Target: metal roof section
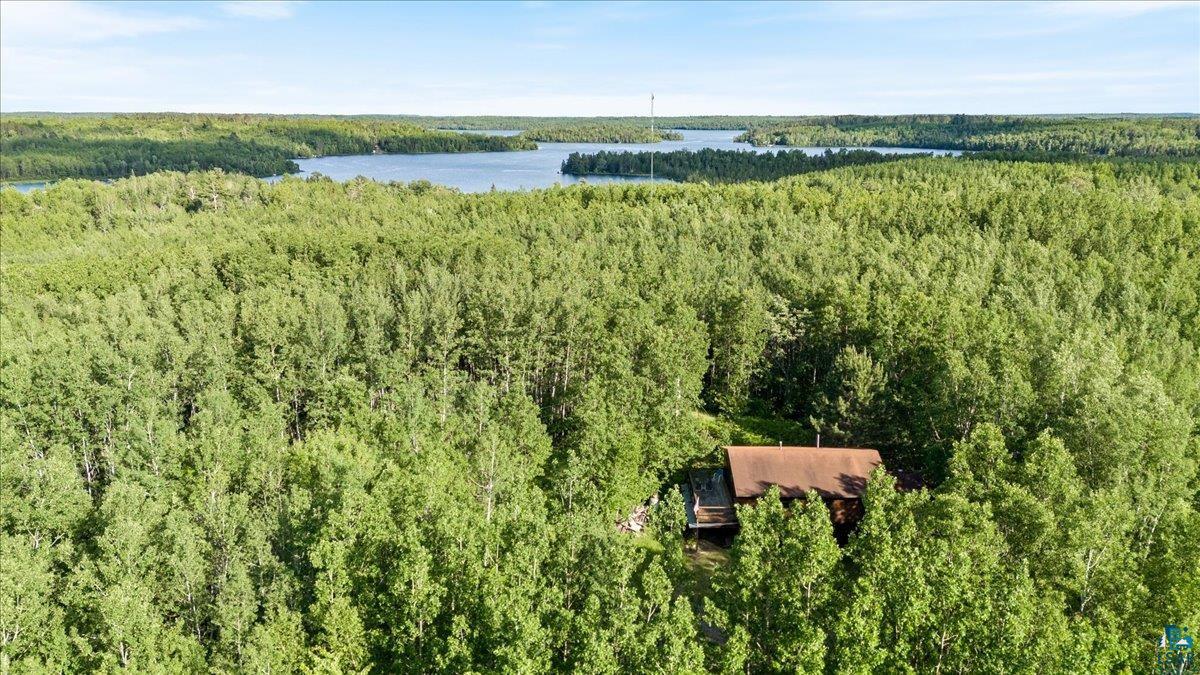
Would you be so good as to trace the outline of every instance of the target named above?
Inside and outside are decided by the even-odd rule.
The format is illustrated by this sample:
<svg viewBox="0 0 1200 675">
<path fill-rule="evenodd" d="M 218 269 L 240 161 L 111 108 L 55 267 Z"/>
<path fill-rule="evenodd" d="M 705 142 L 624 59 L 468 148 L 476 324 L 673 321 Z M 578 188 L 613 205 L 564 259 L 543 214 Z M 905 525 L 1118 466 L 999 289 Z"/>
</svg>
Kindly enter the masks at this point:
<svg viewBox="0 0 1200 675">
<path fill-rule="evenodd" d="M 751 499 L 761 496 L 772 485 L 779 486 L 783 499 L 799 498 L 809 491 L 815 491 L 826 499 L 859 499 L 864 492 L 870 473 L 883 462 L 877 450 L 870 449 L 788 446 L 725 446 L 734 499 Z"/>
</svg>

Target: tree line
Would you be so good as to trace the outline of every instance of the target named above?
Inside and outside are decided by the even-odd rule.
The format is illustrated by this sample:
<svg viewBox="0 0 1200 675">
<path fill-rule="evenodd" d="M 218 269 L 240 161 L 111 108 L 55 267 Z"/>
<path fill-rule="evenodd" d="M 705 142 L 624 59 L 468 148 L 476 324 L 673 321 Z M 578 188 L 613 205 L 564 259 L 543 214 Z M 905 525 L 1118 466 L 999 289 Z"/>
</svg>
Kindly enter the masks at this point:
<svg viewBox="0 0 1200 675">
<path fill-rule="evenodd" d="M 583 186 L 469 196 L 430 186 L 286 178 L 277 185 L 223 172 L 161 173 L 104 184 L 70 180 L 31 194 L 0 190 L 4 247 L 0 251 L 0 668 L 26 670 L 521 672 L 1107 672 L 1148 670 L 1163 624 L 1198 625 L 1200 607 L 1197 419 L 1200 401 L 1200 165 L 1182 162 L 1021 163 L 924 158 L 846 167 L 764 183 Z M 821 435 L 823 443 L 880 448 L 888 468 L 920 470 L 931 489 L 898 494 L 882 473 L 868 484 L 865 520 L 845 547 L 838 547 L 819 501 L 747 507 L 729 561 L 705 583 L 684 553 L 679 472 L 708 461 L 748 415 Z M 613 524 L 656 493 L 661 497 L 644 535 L 619 534 Z"/>
<path fill-rule="evenodd" d="M 547 127 L 612 126 L 632 126 L 648 128 L 652 122 L 648 115 L 625 116 L 594 116 L 590 117 L 568 116 L 432 116 L 402 115 L 398 116 L 365 116 L 369 119 L 392 120 L 404 121 L 432 128 L 476 130 L 531 130 Z M 654 119 L 656 127 L 670 129 L 707 130 L 739 130 L 769 124 L 797 123 L 807 118 L 789 116 L 694 115 L 690 116 L 659 116 Z"/>
<path fill-rule="evenodd" d="M 109 179 L 169 170 L 189 171 L 219 169 L 257 176 L 280 175 L 299 171 L 294 159 L 337 154 L 463 152 L 523 150 L 536 149 L 536 143 L 524 138 L 435 131 L 405 123 L 263 116 L 158 114 L 154 115 L 71 116 L 0 116 L 0 181 L 45 180 L 71 177 Z"/>
<path fill-rule="evenodd" d="M 1152 114 L 1119 113 L 1115 114 L 1063 114 L 998 116 L 994 115 L 899 115 L 881 116 L 847 115 L 785 116 L 753 115 L 716 115 L 658 116 L 655 123 L 662 128 L 708 130 L 749 130 L 768 127 L 826 125 L 838 126 L 874 123 L 907 124 L 925 122 L 946 122 L 957 119 L 1024 120 L 1036 121 L 1075 120 L 1086 122 L 1090 120 L 1139 120 L 1158 119 L 1177 120 L 1196 119 L 1196 114 Z M 648 115 L 582 117 L 576 116 L 507 116 L 493 115 L 469 116 L 370 115 L 343 117 L 347 119 L 406 122 L 432 128 L 483 130 L 497 129 L 514 130 L 527 130 L 544 126 L 629 125 L 648 127 L 651 122 Z"/>
<path fill-rule="evenodd" d="M 694 151 L 684 150 L 665 152 L 602 151 L 595 153 L 571 153 L 561 166 L 562 173 L 581 176 L 596 175 L 648 176 L 652 161 L 656 175 L 678 181 L 727 182 L 776 180 L 783 177 L 847 166 L 870 164 L 929 155 L 883 154 L 875 151 L 842 149 L 836 152 L 828 150 L 821 154 L 808 154 L 801 150 L 757 153 L 752 151 L 724 150 L 706 148 Z"/>
<path fill-rule="evenodd" d="M 536 140 L 559 142 L 649 142 L 681 139 L 677 131 L 650 131 L 647 117 L 541 118 L 483 116 L 474 117 L 263 115 L 206 115 L 166 114 L 0 114 L 0 181 L 52 180 L 72 177 L 110 179 L 167 170 L 189 171 L 219 169 L 263 177 L 297 172 L 296 158 L 342 154 L 504 151 L 537 149 Z M 1200 153 L 1200 124 L 1195 116 L 1011 116 L 917 115 L 880 117 L 852 116 L 779 117 L 703 116 L 658 118 L 659 127 L 677 129 L 748 129 L 739 139 L 762 145 L 841 146 L 903 146 L 1062 156 L 1165 156 L 1194 157 Z M 507 136 L 454 133 L 443 129 L 524 129 L 522 134 Z"/>
<path fill-rule="evenodd" d="M 576 124 L 572 125 L 555 125 L 539 126 L 521 132 L 520 136 L 536 141 L 568 143 L 653 143 L 665 140 L 683 140 L 683 135 L 676 131 L 658 129 L 652 130 L 647 127 L 628 124 Z"/>
<path fill-rule="evenodd" d="M 1200 118 L 1193 116 L 1041 116 L 940 115 L 874 116 L 845 115 L 810 118 L 798 123 L 755 125 L 738 138 L 760 146 L 780 145 L 801 146 L 881 146 L 993 151 L 1115 156 L 1200 156 Z"/>
</svg>

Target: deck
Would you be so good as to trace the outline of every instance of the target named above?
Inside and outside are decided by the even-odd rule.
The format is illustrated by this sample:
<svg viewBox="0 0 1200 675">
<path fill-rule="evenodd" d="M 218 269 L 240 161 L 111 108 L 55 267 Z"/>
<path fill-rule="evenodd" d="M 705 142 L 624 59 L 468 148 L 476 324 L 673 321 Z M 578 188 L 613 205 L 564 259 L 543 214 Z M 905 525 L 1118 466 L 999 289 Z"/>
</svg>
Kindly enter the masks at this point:
<svg viewBox="0 0 1200 675">
<path fill-rule="evenodd" d="M 689 481 L 682 488 L 689 529 L 733 527 L 738 524 L 725 469 L 697 469 L 689 472 Z"/>
</svg>

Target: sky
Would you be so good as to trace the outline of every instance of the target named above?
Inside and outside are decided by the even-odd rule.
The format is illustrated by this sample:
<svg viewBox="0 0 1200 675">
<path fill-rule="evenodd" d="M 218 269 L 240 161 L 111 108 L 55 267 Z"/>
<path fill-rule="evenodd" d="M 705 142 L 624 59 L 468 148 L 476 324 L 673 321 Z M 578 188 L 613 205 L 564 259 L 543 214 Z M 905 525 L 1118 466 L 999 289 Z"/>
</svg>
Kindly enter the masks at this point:
<svg viewBox="0 0 1200 675">
<path fill-rule="evenodd" d="M 276 113 L 477 115 L 644 115 L 653 90 L 659 115 L 714 114 L 1200 112 L 1200 2 L 1062 2 L 1016 3 L 952 2 L 749 3 L 745 2 L 499 3 L 208 2 L 198 3 L 0 2 L 0 111 L 166 111 Z"/>
</svg>

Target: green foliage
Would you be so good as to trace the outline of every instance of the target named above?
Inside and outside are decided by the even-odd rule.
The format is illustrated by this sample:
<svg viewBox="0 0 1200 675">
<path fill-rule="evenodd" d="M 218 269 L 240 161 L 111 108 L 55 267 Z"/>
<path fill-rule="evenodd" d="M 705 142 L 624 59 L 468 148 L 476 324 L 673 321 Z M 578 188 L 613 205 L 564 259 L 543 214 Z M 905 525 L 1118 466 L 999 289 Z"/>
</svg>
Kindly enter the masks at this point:
<svg viewBox="0 0 1200 675">
<path fill-rule="evenodd" d="M 778 488 L 771 487 L 756 508 L 738 507 L 741 528 L 731 552 L 731 563 L 721 570 L 713 582 L 712 602 L 706 615 L 718 625 L 748 637 L 748 644 L 744 646 L 734 639 L 733 651 L 747 650 L 731 659 L 749 672 L 821 672 L 825 668 L 826 638 L 825 627 L 836 604 L 841 552 L 834 538 L 830 519 L 825 504 L 819 496 L 811 494 L 788 509 L 781 503 Z"/>
<path fill-rule="evenodd" d="M 781 443 L 785 445 L 812 445 L 815 439 L 811 425 L 779 417 L 759 417 L 751 415 L 725 415 L 715 416 L 703 413 L 697 413 L 704 424 L 704 429 L 712 438 L 716 445 L 776 445 Z"/>
<path fill-rule="evenodd" d="M 414 115 L 382 116 L 363 116 L 364 119 L 398 120 L 433 128 L 475 130 L 532 130 L 548 126 L 559 127 L 591 126 L 595 125 L 649 127 L 651 123 L 649 116 L 559 117 L 515 116 L 420 116 Z M 805 118 L 796 117 L 716 115 L 696 116 L 659 116 L 655 118 L 655 126 L 661 129 L 677 129 L 726 130 L 745 129 L 752 125 L 794 122 Z"/>
<path fill-rule="evenodd" d="M 605 671 L 1144 671 L 1163 623 L 1195 624 L 1200 385 L 1200 168 L 1193 162 L 1016 163 L 925 158 L 819 172 L 770 183 L 590 186 L 468 196 L 421 185 L 286 179 L 275 185 L 225 172 L 163 173 L 113 182 L 67 181 L 29 195 L 0 190 L 0 365 L 0 663 L 13 670 L 290 671 Z M 839 551 L 817 500 L 742 510 L 746 529 L 704 604 L 682 558 L 677 497 L 663 493 L 668 478 L 707 454 L 716 436 L 802 443 L 819 431 L 847 444 L 879 447 L 889 468 L 919 470 L 937 489 L 898 494 L 883 474 L 871 480 L 862 527 Z M 656 493 L 663 495 L 644 534 L 622 535 L 612 525 Z M 722 629 L 729 641 L 702 647 L 699 620 Z"/>
<path fill-rule="evenodd" d="M 606 124 L 650 127 L 651 119 L 647 116 L 568 117 L 504 116 L 428 116 L 406 115 L 364 115 L 347 117 L 353 119 L 380 121 L 401 121 L 432 128 L 480 130 L 518 130 L 533 129 L 544 126 L 568 126 Z M 960 115 L 864 116 L 860 115 L 802 116 L 705 115 L 695 116 L 657 116 L 654 121 L 659 128 L 725 130 L 808 125 L 834 125 L 880 121 L 946 120 L 973 117 Z M 1005 119 L 1058 120 L 1091 120 L 1104 121 L 1158 119 L 1196 119 L 1195 114 L 1150 115 L 1152 114 L 1112 114 L 1009 116 Z M 974 116 L 981 119 L 985 116 Z"/>
<path fill-rule="evenodd" d="M 536 149 L 535 143 L 522 138 L 434 131 L 406 123 L 294 118 L 275 116 L 158 114 L 99 117 L 0 116 L 0 181 L 73 178 L 119 178 L 165 170 L 196 170 L 219 169 L 259 176 L 286 174 L 298 171 L 294 158 L 347 154 L 499 151 Z"/>
<path fill-rule="evenodd" d="M 1024 158 L 1040 155 L 1169 156 L 1200 156 L 1200 121 L 1193 117 L 1118 116 L 1114 117 L 947 115 L 864 116 L 842 115 L 807 118 L 797 123 L 757 124 L 738 138 L 756 145 L 829 146 L 878 146 L 936 148 L 1017 153 Z"/>
<path fill-rule="evenodd" d="M 1038 590 L 1024 567 L 1026 560 L 1010 558 L 1004 538 L 991 521 L 987 508 L 952 494 L 897 493 L 886 475 L 878 473 L 871 478 L 866 499 L 866 517 L 847 550 L 852 572 L 834 625 L 831 651 L 839 672 L 1064 672 L 1077 667 L 1068 651 L 1071 641 L 1057 596 Z"/>
<path fill-rule="evenodd" d="M 547 142 L 578 143 L 651 143 L 667 140 L 683 140 L 682 134 L 674 131 L 658 129 L 652 131 L 648 128 L 630 124 L 572 124 L 570 125 L 552 125 L 538 126 L 522 132 L 519 136 L 536 141 Z"/>
<path fill-rule="evenodd" d="M 679 181 L 704 182 L 738 182 L 754 180 L 766 181 L 799 174 L 848 166 L 879 163 L 914 157 L 910 155 L 886 154 L 863 150 L 827 150 L 822 154 L 812 155 L 800 150 L 758 153 L 751 151 L 705 149 L 695 151 L 681 150 L 660 153 L 623 151 L 615 152 L 603 151 L 591 154 L 571 153 L 561 166 L 562 173 L 581 176 L 598 175 L 649 176 L 652 160 L 655 175 Z"/>
</svg>

